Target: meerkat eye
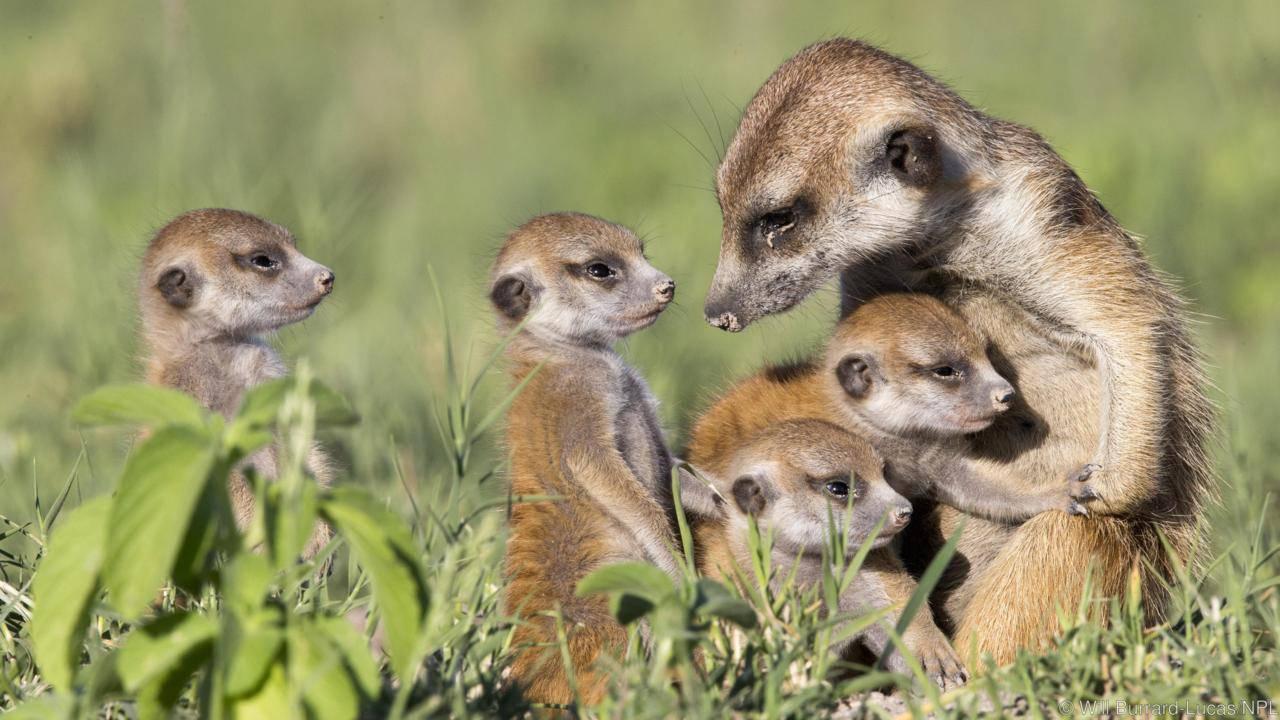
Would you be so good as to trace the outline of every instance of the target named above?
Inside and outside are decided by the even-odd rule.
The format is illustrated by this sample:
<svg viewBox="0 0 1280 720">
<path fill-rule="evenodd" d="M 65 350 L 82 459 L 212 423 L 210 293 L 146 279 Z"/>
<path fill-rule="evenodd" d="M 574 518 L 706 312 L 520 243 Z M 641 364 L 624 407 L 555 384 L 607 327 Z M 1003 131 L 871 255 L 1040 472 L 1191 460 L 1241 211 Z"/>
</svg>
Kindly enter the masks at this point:
<svg viewBox="0 0 1280 720">
<path fill-rule="evenodd" d="M 824 488 L 827 493 L 836 498 L 843 500 L 847 498 L 849 493 L 849 484 L 844 481 L 830 481 L 825 484 Z"/>
<path fill-rule="evenodd" d="M 251 264 L 258 268 L 268 270 L 278 267 L 279 263 L 268 255 L 259 253 L 261 254 L 254 255 L 250 260 Z"/>
<path fill-rule="evenodd" d="M 947 365 L 939 366 L 932 369 L 932 373 L 936 376 L 942 378 L 949 378 L 958 377 L 960 373 L 954 368 Z"/>
<path fill-rule="evenodd" d="M 607 279 L 614 276 L 616 273 L 613 268 L 604 263 L 596 262 L 588 265 L 585 270 L 588 276 L 594 279 L 601 280 Z"/>
<path fill-rule="evenodd" d="M 772 247 L 774 238 L 788 231 L 795 225 L 797 216 L 794 208 L 789 207 L 767 213 L 758 220 L 760 231 L 768 244 Z"/>
</svg>

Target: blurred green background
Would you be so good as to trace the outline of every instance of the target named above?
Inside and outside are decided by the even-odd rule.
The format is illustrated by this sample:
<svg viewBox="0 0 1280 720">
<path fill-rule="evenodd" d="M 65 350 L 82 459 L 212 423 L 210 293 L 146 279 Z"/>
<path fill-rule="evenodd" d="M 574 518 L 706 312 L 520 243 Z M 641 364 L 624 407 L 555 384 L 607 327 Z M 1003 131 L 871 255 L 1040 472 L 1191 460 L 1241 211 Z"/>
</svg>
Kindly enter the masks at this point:
<svg viewBox="0 0 1280 720">
<path fill-rule="evenodd" d="M 865 38 L 921 64 L 988 112 L 1033 126 L 1046 136 L 1193 299 L 1224 411 L 1222 539 L 1233 540 L 1280 480 L 1280 219 L 1280 169 L 1275 144 L 1280 115 L 1280 6 L 1274 2 L 907 3 L 685 2 L 610 3 L 280 2 L 263 3 L 133 2 L 43 3 L 3 1 L 0 12 L 0 515 L 29 518 L 35 489 L 47 500 L 68 478 L 84 444 L 75 493 L 87 496 L 109 488 L 128 448 L 128 436 L 79 432 L 67 418 L 73 402 L 96 385 L 138 378 L 134 287 L 137 262 L 150 233 L 178 212 L 205 205 L 245 208 L 293 228 L 305 252 L 337 270 L 337 290 L 316 315 L 278 338 L 289 359 L 308 357 L 319 376 L 348 395 L 366 419 L 357 429 L 328 438 L 347 470 L 343 481 L 393 487 L 395 459 L 424 492 L 449 475 L 433 414 L 441 399 L 444 333 L 428 270 L 439 278 L 460 355 L 483 356 L 494 340 L 483 284 L 486 266 L 507 228 L 538 212 L 573 208 L 624 222 L 650 238 L 650 257 L 679 282 L 678 307 L 623 348 L 652 382 L 677 444 L 693 413 L 728 379 L 766 360 L 801 353 L 818 341 L 834 315 L 833 292 L 737 337 L 706 327 L 700 308 L 717 256 L 719 223 L 709 167 L 753 91 L 780 62 L 809 42 L 842 34 Z M 495 375 L 485 384 L 494 399 L 506 383 Z"/>
</svg>

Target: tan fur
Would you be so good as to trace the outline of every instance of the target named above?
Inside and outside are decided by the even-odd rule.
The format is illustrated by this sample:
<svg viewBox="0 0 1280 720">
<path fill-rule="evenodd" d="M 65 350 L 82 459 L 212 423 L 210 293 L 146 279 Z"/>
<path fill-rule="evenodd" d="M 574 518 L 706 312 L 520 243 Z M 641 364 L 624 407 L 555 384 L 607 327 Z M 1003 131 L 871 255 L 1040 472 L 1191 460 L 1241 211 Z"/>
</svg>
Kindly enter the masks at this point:
<svg viewBox="0 0 1280 720">
<path fill-rule="evenodd" d="M 508 345 L 507 360 L 514 383 L 528 381 L 507 413 L 506 443 L 510 457 L 509 474 L 513 496 L 556 496 L 554 500 L 515 503 L 512 508 L 506 558 L 506 610 L 521 621 L 514 634 L 513 674 L 530 700 L 547 703 L 597 702 L 604 695 L 608 677 L 597 664 L 603 654 L 619 656 L 625 651 L 626 633 L 611 615 L 604 596 L 578 597 L 577 582 L 594 570 L 616 561 L 651 561 L 672 575 L 678 574 L 670 482 L 671 459 L 657 423 L 655 402 L 641 378 L 610 349 L 613 341 L 650 324 L 671 299 L 675 285 L 645 261 L 639 240 L 627 229 L 590 216 L 568 213 L 537 217 L 510 234 L 494 265 L 491 297 L 505 329 L 521 328 Z M 563 622 L 577 697 L 557 648 L 556 611 Z M 589 276 L 586 269 L 600 261 L 617 270 L 615 277 L 599 280 Z"/>
<path fill-rule="evenodd" d="M 139 296 L 147 382 L 186 391 L 211 410 L 232 418 L 247 388 L 289 374 L 285 363 L 262 337 L 283 326 L 306 319 L 333 287 L 333 272 L 301 254 L 289 230 L 258 217 L 235 210 L 209 209 L 187 212 L 168 223 L 151 240 L 143 260 L 139 284 Z M 273 444 L 243 461 L 233 472 L 229 488 L 235 520 L 242 529 L 251 523 L 256 500 L 241 471 L 248 466 L 268 481 L 277 477 L 277 449 Z M 307 456 L 306 467 L 322 488 L 329 485 L 333 474 L 329 459 L 317 443 Z M 319 522 L 302 555 L 311 558 L 331 537 L 328 526 Z M 272 271 L 253 266 L 253 259 L 262 256 L 280 265 Z"/>
<path fill-rule="evenodd" d="M 1102 577 L 1115 579 L 1140 564 L 1147 619 L 1162 620 L 1168 604 L 1159 582 L 1173 562 L 1152 538 L 1162 531 L 1181 559 L 1195 560 L 1203 505 L 1215 495 L 1207 447 L 1214 423 L 1200 357 L 1186 326 L 1184 302 L 1147 260 L 1137 240 L 1120 227 L 1061 158 L 1032 130 L 987 116 L 911 64 L 857 41 L 833 40 L 806 49 L 780 67 L 750 102 L 717 174 L 718 195 L 725 218 L 720 264 L 707 301 L 708 318 L 725 329 L 738 330 L 759 316 L 788 309 L 827 279 L 842 273 L 845 311 L 878 289 L 913 289 L 920 276 L 939 271 L 951 279 L 943 294 L 968 293 L 1007 305 L 1024 318 L 1011 326 L 986 328 L 997 351 L 1006 354 L 1032 411 L 1049 421 L 1092 413 L 1094 437 L 1084 438 L 1078 420 L 1047 428 L 1073 449 L 1062 453 L 1030 443 L 1009 443 L 1031 466 L 1048 467 L 1059 480 L 1083 469 L 1059 464 L 1083 441 L 1090 447 L 1085 460 L 1100 467 L 1091 478 L 1102 496 L 1087 521 L 1043 515 L 1013 531 L 980 530 L 983 547 L 965 573 L 963 593 L 975 599 L 960 611 L 958 641 L 1007 663 L 1020 647 L 1035 646 L 1056 631 L 1045 606 L 1082 590 L 1072 583 L 1090 562 L 1103 566 Z M 1057 395 L 1054 374 L 1063 364 L 1092 381 L 1066 395 Z M 1054 348 L 1025 361 L 1013 351 L 1026 333 Z M 1045 580 L 1042 590 L 1011 596 L 1005 590 L 1015 577 Z M 1109 581 L 1100 590 L 1113 596 L 1121 591 Z M 878 288 L 867 277 L 879 274 L 887 281 Z"/>
<path fill-rule="evenodd" d="M 824 419 L 833 415 L 818 395 L 804 396 L 806 386 L 820 392 L 820 383 L 782 382 L 761 375 L 745 380 L 697 421 L 688 453 L 692 462 L 708 471 L 720 497 L 728 498 L 723 512 L 692 514 L 696 560 L 700 573 L 737 583 L 751 564 L 745 519 L 746 508 L 736 507 L 735 485 L 743 475 L 763 481 L 771 494 L 765 510 L 754 513 L 762 531 L 776 534 L 772 561 L 777 570 L 776 578 L 786 578 L 794 571 L 801 586 L 809 586 L 822 580 L 821 547 L 827 535 L 828 501 L 812 484 L 840 468 L 865 485 L 864 495 L 854 500 L 854 512 L 863 516 L 844 521 L 850 528 L 848 544 L 851 551 L 859 548 L 867 535 L 858 532 L 893 508 L 911 507 L 885 483 L 883 460 L 867 442 Z M 885 622 L 892 623 L 917 587 L 891 547 L 875 546 L 841 601 L 839 611 L 856 615 L 893 607 Z M 925 607 L 913 619 L 902 639 L 935 683 L 946 689 L 966 682 L 964 668 Z M 905 673 L 909 670 L 880 627 L 871 629 L 836 648 L 848 659 L 868 650 L 892 670 Z M 890 533 L 902 527 L 888 520 Z"/>
</svg>

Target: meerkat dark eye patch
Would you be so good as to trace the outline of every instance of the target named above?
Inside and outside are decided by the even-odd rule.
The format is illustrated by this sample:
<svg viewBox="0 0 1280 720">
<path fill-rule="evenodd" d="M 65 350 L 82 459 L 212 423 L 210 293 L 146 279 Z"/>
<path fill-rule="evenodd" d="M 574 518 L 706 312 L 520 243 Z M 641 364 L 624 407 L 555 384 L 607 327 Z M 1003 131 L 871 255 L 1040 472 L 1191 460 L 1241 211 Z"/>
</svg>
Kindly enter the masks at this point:
<svg viewBox="0 0 1280 720">
<path fill-rule="evenodd" d="M 891 134 L 886 147 L 886 158 L 891 169 L 900 179 L 910 185 L 921 187 L 930 186 L 941 174 L 941 157 L 938 149 L 934 132 L 926 128 L 907 128 Z"/>
<path fill-rule="evenodd" d="M 764 491 L 758 480 L 750 475 L 737 478 L 732 487 L 732 493 L 735 503 L 742 512 L 749 515 L 758 515 L 764 510 L 768 502 Z"/>
<path fill-rule="evenodd" d="M 533 292 L 529 285 L 522 278 L 512 275 L 500 277 L 495 283 L 490 294 L 490 300 L 497 310 L 509 319 L 518 320 L 524 317 L 531 307 L 533 300 Z"/>
<path fill-rule="evenodd" d="M 585 266 L 584 271 L 587 276 L 593 279 L 602 280 L 616 276 L 616 271 L 608 265 L 602 262 L 594 262 Z"/>
<path fill-rule="evenodd" d="M 184 269 L 177 267 L 170 267 L 163 272 L 157 282 L 156 288 L 170 305 L 177 308 L 186 308 L 191 305 L 199 283 L 198 278 L 193 274 L 187 273 Z"/>
<path fill-rule="evenodd" d="M 283 260 L 275 254 L 264 251 L 254 251 L 247 253 L 234 255 L 235 262 L 242 268 L 270 275 L 277 273 L 283 266 Z"/>
<path fill-rule="evenodd" d="M 873 373 L 871 365 L 868 359 L 858 355 L 850 355 L 843 358 L 838 364 L 835 370 L 836 377 L 847 394 L 855 398 L 863 398 L 870 390 L 873 383 Z"/>
</svg>

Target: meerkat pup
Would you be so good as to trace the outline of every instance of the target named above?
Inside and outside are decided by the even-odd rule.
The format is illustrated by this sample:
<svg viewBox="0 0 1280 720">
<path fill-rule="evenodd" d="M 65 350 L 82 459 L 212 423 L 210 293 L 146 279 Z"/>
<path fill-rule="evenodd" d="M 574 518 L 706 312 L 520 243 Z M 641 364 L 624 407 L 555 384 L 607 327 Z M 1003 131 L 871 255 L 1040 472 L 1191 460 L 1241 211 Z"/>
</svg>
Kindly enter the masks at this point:
<svg viewBox="0 0 1280 720">
<path fill-rule="evenodd" d="M 246 390 L 263 382 L 288 375 L 288 367 L 263 337 L 279 328 L 307 319 L 334 287 L 334 272 L 299 252 L 294 236 L 284 227 L 247 213 L 228 209 L 199 209 L 182 214 L 163 227 L 150 242 L 143 259 L 139 290 L 142 337 L 146 350 L 146 381 L 184 391 L 214 412 L 233 417 Z M 254 514 L 255 497 L 240 470 L 248 466 L 265 479 L 277 478 L 277 449 L 269 445 L 250 456 L 233 472 L 229 490 L 236 521 L 243 530 Z M 327 457 L 317 444 L 306 459 L 306 468 L 321 486 L 328 486 L 332 474 Z M 330 537 L 329 528 L 319 522 L 303 553 L 309 560 Z"/>
<path fill-rule="evenodd" d="M 516 496 L 556 496 L 550 500 L 517 503 L 512 507 L 506 561 L 508 613 L 522 620 L 512 639 L 517 648 L 512 672 L 531 701 L 566 704 L 576 700 L 557 645 L 556 611 L 562 620 L 579 697 L 589 704 L 602 698 L 608 678 L 593 666 L 601 654 L 623 652 L 627 634 L 611 615 L 604 596 L 578 597 L 575 587 L 582 578 L 599 567 L 624 560 L 649 561 L 675 578 L 681 574 L 674 531 L 671 483 L 672 460 L 658 423 L 655 402 L 644 380 L 612 350 L 613 342 L 653 324 L 674 297 L 675 282 L 647 262 L 641 241 L 626 227 L 575 212 L 536 217 L 510 233 L 493 266 L 490 297 L 503 329 L 516 330 L 505 351 L 514 383 L 526 383 L 508 411 L 506 437 L 512 494 Z"/>
<path fill-rule="evenodd" d="M 833 649 L 847 659 L 863 647 L 882 659 L 883 665 L 894 672 L 911 672 L 901 654 L 891 644 L 887 627 L 897 622 L 897 612 L 916 587 L 887 546 L 909 522 L 913 506 L 885 482 L 882 459 L 868 442 L 823 420 L 800 419 L 772 424 L 739 441 L 733 451 L 709 465 L 721 512 L 711 513 L 696 480 L 681 483 L 700 510 L 693 515 L 699 572 L 735 583 L 743 570 L 752 567 L 748 520 L 753 517 L 761 533 L 772 536 L 771 557 L 774 589 L 793 576 L 799 589 L 813 588 L 822 582 L 824 549 L 829 551 L 831 532 L 843 533 L 849 560 L 876 531 L 871 552 L 836 606 L 825 611 L 856 616 L 894 607 L 885 619 L 859 634 L 842 639 Z M 927 606 L 911 622 L 902 639 L 932 681 L 945 689 L 965 683 L 967 674 L 947 639 L 931 621 Z"/>
<path fill-rule="evenodd" d="M 770 367 L 736 385 L 699 419 L 693 432 L 694 446 L 729 442 L 744 427 L 757 427 L 781 407 L 791 416 L 827 419 L 870 441 L 887 463 L 886 476 L 895 490 L 910 499 L 933 499 L 980 517 L 1003 522 L 1021 522 L 1034 515 L 1055 509 L 1074 514 L 1088 514 L 1083 504 L 1069 493 L 1074 489 L 1087 502 L 1093 495 L 1087 483 L 1082 494 L 1078 482 L 1060 482 L 1034 490 L 971 452 L 969 435 L 985 430 L 1009 408 L 1015 396 L 1013 386 L 994 369 L 986 353 L 986 343 L 955 310 L 927 294 L 882 294 L 865 303 L 839 323 L 821 359 L 784 368 Z"/>
<path fill-rule="evenodd" d="M 1027 314 L 1037 332 L 1053 337 L 1062 356 L 1085 350 L 1098 377 L 1097 430 L 1087 462 L 1062 474 L 1089 481 L 1097 494 L 1088 521 L 1055 513 L 1039 516 L 982 554 L 991 561 L 967 569 L 980 590 L 959 621 L 960 642 L 1005 663 L 1021 648 L 1046 641 L 1058 627 L 1052 603 L 1079 601 L 1058 589 L 1075 586 L 1092 562 L 1117 575 L 1139 567 L 1148 619 L 1159 622 L 1167 608 L 1160 575 L 1195 554 L 1205 502 L 1214 495 L 1214 477 L 1206 445 L 1214 426 L 1200 355 L 1187 328 L 1185 302 L 1147 259 L 1138 240 L 1120 226 L 1061 157 L 1033 130 L 984 114 L 914 65 L 861 42 L 837 38 L 808 47 L 777 69 L 748 104 L 716 174 L 716 190 L 724 221 L 719 263 L 705 305 L 709 323 L 734 332 L 765 315 L 785 311 L 830 279 L 840 276 L 847 292 L 867 272 L 899 257 L 919 271 L 947 273 L 958 286 L 978 285 Z M 1093 549 L 1114 545 L 1114 537 L 1143 538 L 1098 558 Z M 1025 599 L 1009 604 L 1009 584 L 1017 581 Z M 845 310 L 860 299 L 846 292 Z"/>
</svg>

